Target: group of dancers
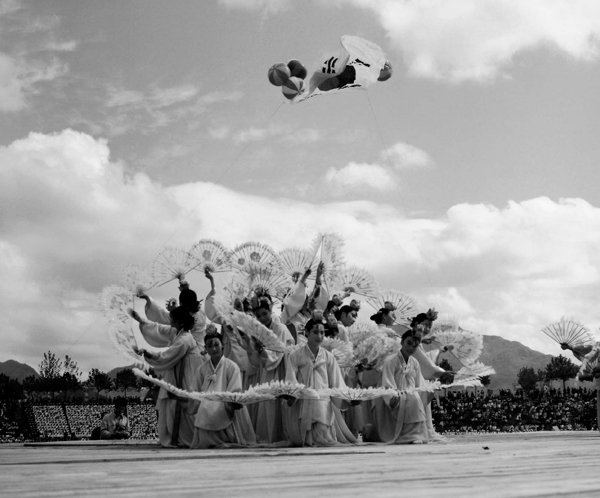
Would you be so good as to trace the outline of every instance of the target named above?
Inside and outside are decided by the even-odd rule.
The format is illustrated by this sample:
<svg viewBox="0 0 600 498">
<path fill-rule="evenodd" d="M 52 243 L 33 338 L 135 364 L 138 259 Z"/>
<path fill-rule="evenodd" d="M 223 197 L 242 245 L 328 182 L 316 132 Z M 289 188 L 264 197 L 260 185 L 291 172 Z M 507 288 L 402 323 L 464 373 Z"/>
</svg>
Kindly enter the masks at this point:
<svg viewBox="0 0 600 498">
<path fill-rule="evenodd" d="M 437 313 L 432 309 L 414 316 L 403 325 L 396 324 L 395 305 L 388 301 L 370 317 L 382 334 L 391 336 L 402 345 L 385 358 L 377 368 L 365 362 L 341 368 L 334 354 L 322 346 L 326 336 L 352 345 L 349 331 L 361 312 L 360 303 L 346 294 L 330 296 L 321 279 L 322 265 L 318 266 L 312 291 L 308 289 L 307 279 L 311 271 L 298 276 L 294 285 L 282 301 L 280 314 L 275 313 L 273 297 L 265 289 L 253 291 L 251 296 L 229 300 L 234 312 L 246 314 L 270 330 L 287 350 L 271 348 L 228 318 L 221 289 L 217 292 L 213 275 L 208 268 L 203 272 L 212 285 L 203 306 L 183 276 L 179 282 L 179 304 L 169 300 L 165 309 L 142 290 L 137 296 L 145 301 L 145 317 L 132 309 L 129 314 L 138 322 L 142 337 L 157 351 L 137 350 L 162 380 L 157 402 L 159 441 L 163 447 L 208 448 L 226 446 L 280 445 L 303 446 L 324 446 L 365 442 L 420 444 L 442 439 L 433 428 L 430 404 L 434 393 L 419 387 L 428 381 L 452 382 L 454 375 L 435 364 L 436 351 L 426 352 L 427 344 Z M 286 395 L 250 404 L 183 397 L 176 394 L 169 386 L 188 392 L 244 392 L 256 386 L 278 381 L 292 385 L 300 384 L 317 392 L 348 387 L 389 388 L 388 394 L 365 400 L 344 400 L 333 396 L 297 397 Z"/>
</svg>

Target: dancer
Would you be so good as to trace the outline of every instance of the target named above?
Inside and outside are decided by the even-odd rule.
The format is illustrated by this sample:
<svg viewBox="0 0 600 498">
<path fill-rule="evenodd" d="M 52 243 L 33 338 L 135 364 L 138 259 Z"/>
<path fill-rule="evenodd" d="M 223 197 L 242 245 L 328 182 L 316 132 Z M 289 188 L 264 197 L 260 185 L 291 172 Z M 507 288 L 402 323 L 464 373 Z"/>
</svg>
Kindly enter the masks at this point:
<svg viewBox="0 0 600 498">
<path fill-rule="evenodd" d="M 296 401 L 290 400 L 285 411 L 286 429 L 291 444 L 295 446 L 328 446 L 340 443 L 356 443 L 356 439 L 346 425 L 339 410 L 333 403 L 330 397 L 312 400 L 306 399 Z M 333 354 L 320 347 L 325 331 L 325 321 L 317 315 L 306 323 L 305 330 L 307 338 L 307 344 L 294 351 L 288 356 L 286 381 L 294 383 L 298 382 L 315 390 L 345 386 L 342 374 Z"/>
<path fill-rule="evenodd" d="M 148 322 L 144 327 L 140 327 L 141 333 L 148 344 L 154 347 L 168 347 L 172 342 L 177 334 L 177 330 L 171 322 L 170 312 L 175 308 L 175 304 L 172 299 L 167 301 L 167 306 L 168 312 L 158 306 L 155 301 L 143 292 L 139 292 L 138 297 L 146 301 L 145 308 L 145 312 Z M 180 292 L 179 299 L 180 306 L 186 308 L 194 318 L 194 325 L 191 333 L 201 350 L 204 345 L 203 337 L 204 337 L 206 325 L 206 316 L 200 308 L 200 301 L 198 301 L 196 293 L 190 289 L 187 281 L 181 279 L 179 287 Z"/>
<path fill-rule="evenodd" d="M 429 438 L 427 429 L 425 409 L 421 398 L 417 392 L 405 392 L 397 396 L 387 396 L 376 400 L 374 407 L 375 416 L 374 416 L 377 433 L 381 441 L 390 444 L 427 443 Z M 412 356 L 420 344 L 421 336 L 411 330 L 403 333 L 400 351 L 386 359 L 383 365 L 381 387 L 396 389 L 403 391 L 420 387 L 422 378 L 418 361 Z"/>
<path fill-rule="evenodd" d="M 269 401 L 263 401 L 252 406 L 250 411 L 258 441 L 262 443 L 273 443 L 287 440 L 283 429 L 281 399 L 276 399 Z M 250 362 L 257 367 L 256 383 L 267 383 L 272 381 L 285 379 L 285 368 L 284 353 L 266 350 L 263 345 L 246 336 Z M 291 346 L 295 344 L 294 338 L 289 331 L 272 312 L 272 301 L 270 296 L 266 293 L 255 297 L 253 301 L 253 309 L 256 319 L 275 334 L 281 343 L 287 346 Z"/>
<path fill-rule="evenodd" d="M 144 356 L 148 363 L 158 374 L 162 375 L 163 380 L 182 389 L 189 390 L 194 380 L 196 370 L 204 360 L 200 354 L 200 350 L 190 332 L 194 325 L 194 319 L 187 308 L 180 306 L 171 311 L 171 321 L 177 333 L 169 347 L 158 353 L 154 353 L 141 349 L 137 352 Z M 181 446 L 188 447 L 192 444 L 194 429 L 194 420 L 187 407 L 187 398 L 179 399 L 170 394 L 167 390 L 161 388 L 157 401 L 159 442 L 164 447 L 174 447 Z M 144 319 L 134 310 L 130 310 L 131 317 L 140 323 L 140 328 L 150 325 L 148 321 Z"/>
<path fill-rule="evenodd" d="M 222 446 L 239 445 L 245 446 L 255 444 L 256 438 L 246 406 L 235 403 L 227 403 L 216 401 L 204 400 L 191 402 L 190 414 L 195 414 L 194 423 L 195 427 L 191 448 L 206 448 Z M 201 365 L 198 369 L 191 389 L 200 392 L 214 392 L 218 391 L 233 392 L 240 392 L 242 388 L 242 382 L 240 370 L 234 362 L 224 357 L 222 336 L 215 331 L 209 331 L 205 337 L 205 347 L 210 359 Z"/>
</svg>

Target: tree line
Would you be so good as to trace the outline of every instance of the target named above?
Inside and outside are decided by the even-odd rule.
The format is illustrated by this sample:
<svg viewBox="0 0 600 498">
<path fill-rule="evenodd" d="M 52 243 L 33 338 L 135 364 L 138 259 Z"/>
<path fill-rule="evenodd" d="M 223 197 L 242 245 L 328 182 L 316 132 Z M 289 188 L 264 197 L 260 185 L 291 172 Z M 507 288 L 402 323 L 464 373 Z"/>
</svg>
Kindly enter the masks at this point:
<svg viewBox="0 0 600 498">
<path fill-rule="evenodd" d="M 139 389 L 152 386 L 152 384 L 136 376 L 131 368 L 126 368 L 118 372 L 113 380 L 107 373 L 94 368 L 89 372 L 87 380 L 82 381 L 82 373 L 74 360 L 66 354 L 63 361 L 49 350 L 44 356 L 38 367 L 39 376 L 31 375 L 24 379 L 22 383 L 15 379 L 9 377 L 5 374 L 0 374 L 0 399 L 22 399 L 26 395 L 48 397 L 54 399 L 57 394 L 66 400 L 69 394 L 84 389 L 97 391 L 97 400 L 102 392 L 106 393 L 113 390 L 122 390 L 126 397 L 128 389 Z"/>
<path fill-rule="evenodd" d="M 576 377 L 580 368 L 569 359 L 560 355 L 557 357 L 553 357 L 550 362 L 546 365 L 545 369 L 538 369 L 537 372 L 531 367 L 522 367 L 517 374 L 517 383 L 525 392 L 537 389 L 539 383 L 555 381 L 562 381 L 564 392 L 567 381 Z"/>
</svg>

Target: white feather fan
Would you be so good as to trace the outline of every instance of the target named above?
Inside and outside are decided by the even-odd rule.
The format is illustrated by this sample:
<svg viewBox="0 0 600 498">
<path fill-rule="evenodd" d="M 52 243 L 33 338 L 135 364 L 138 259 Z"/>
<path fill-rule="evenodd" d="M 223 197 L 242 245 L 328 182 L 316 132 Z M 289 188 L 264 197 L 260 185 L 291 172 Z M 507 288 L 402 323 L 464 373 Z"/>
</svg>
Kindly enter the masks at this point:
<svg viewBox="0 0 600 498">
<path fill-rule="evenodd" d="M 558 321 L 543 328 L 541 331 L 560 344 L 565 344 L 573 348 L 579 346 L 585 346 L 593 343 L 593 337 L 589 329 L 573 318 L 569 317 L 563 317 Z"/>
<path fill-rule="evenodd" d="M 361 342 L 354 349 L 354 355 L 353 360 L 354 364 L 361 364 L 368 368 L 373 368 L 380 371 L 383 365 L 383 361 L 392 354 L 396 353 L 401 347 L 401 343 L 400 338 L 393 338 L 383 334 L 378 334 L 367 338 Z"/>
<path fill-rule="evenodd" d="M 579 371 L 579 375 L 584 374 L 590 375 L 594 373 L 594 368 L 598 367 L 600 363 L 600 341 L 594 345 L 592 350 L 584 357 L 582 364 Z"/>
<path fill-rule="evenodd" d="M 252 392 L 260 394 L 267 394 L 274 397 L 287 396 L 299 399 L 319 399 L 318 393 L 313 389 L 306 387 L 304 384 L 281 381 L 271 381 L 273 382 L 257 385 L 249 388 L 247 392 Z"/>
<path fill-rule="evenodd" d="M 241 332 L 252 337 L 264 345 L 265 348 L 272 351 L 282 352 L 286 353 L 286 347 L 273 332 L 262 324 L 255 318 L 245 313 L 235 310 L 228 315 L 224 317 L 225 321 L 233 325 Z"/>
<path fill-rule="evenodd" d="M 369 298 L 374 297 L 378 292 L 376 280 L 370 273 L 363 269 L 355 266 L 345 266 L 338 271 L 332 284 L 333 288 L 344 293 L 354 293 Z"/>
<path fill-rule="evenodd" d="M 460 369 L 456 374 L 454 379 L 454 383 L 463 385 L 467 382 L 474 380 L 479 380 L 479 378 L 484 376 L 493 375 L 497 372 L 491 367 L 487 366 L 480 362 L 477 361 Z"/>
<path fill-rule="evenodd" d="M 133 294 L 136 295 L 147 292 L 147 290 L 151 289 L 155 284 L 150 273 L 144 268 L 138 265 L 132 264 L 127 264 L 121 272 L 120 276 L 121 284 Z"/>
<path fill-rule="evenodd" d="M 416 304 L 413 298 L 398 291 L 393 289 L 383 291 L 377 295 L 377 297 L 368 299 L 367 302 L 376 310 L 378 310 L 385 307 L 385 302 L 391 302 L 395 307 L 396 320 L 399 322 L 407 322 L 418 313 Z"/>
<path fill-rule="evenodd" d="M 127 310 L 133 307 L 133 295 L 131 291 L 123 287 L 116 285 L 112 285 L 104 288 L 101 294 L 101 305 L 104 315 L 109 322 L 116 321 L 122 323 L 128 323 L 131 318 Z"/>
<path fill-rule="evenodd" d="M 186 251 L 182 249 L 173 247 L 165 247 L 155 258 L 153 262 L 152 273 L 152 277 L 160 286 L 173 280 L 182 279 L 194 266 L 198 264 L 197 260 Z"/>
<path fill-rule="evenodd" d="M 338 388 L 333 388 L 323 389 L 318 391 L 320 397 L 332 397 L 344 400 L 349 402 L 356 401 L 363 401 L 376 399 L 376 398 L 392 394 L 392 395 L 396 394 L 385 388 L 375 388 L 371 387 L 367 388 L 361 388 L 342 387 Z"/>
<path fill-rule="evenodd" d="M 137 343 L 132 328 L 128 324 L 117 321 L 113 321 L 108 327 L 107 333 L 112 344 L 127 360 L 133 362 L 135 366 L 147 371 L 150 368 L 144 357 L 137 353 Z"/>
<path fill-rule="evenodd" d="M 281 265 L 282 272 L 288 276 L 292 282 L 300 279 L 307 269 L 311 268 L 311 277 L 314 278 L 317 267 L 317 263 L 310 250 L 295 247 L 282 250 L 278 254 Z"/>
<path fill-rule="evenodd" d="M 439 329 L 433 334 L 435 338 L 431 344 L 439 348 L 445 348 L 459 360 L 464 365 L 471 364 L 480 356 L 483 349 L 483 338 L 481 334 L 464 330 L 459 327 L 455 330 L 449 329 L 445 331 Z"/>
<path fill-rule="evenodd" d="M 280 268 L 280 262 L 277 254 L 269 245 L 256 242 L 246 242 L 235 247 L 230 256 L 230 261 L 232 268 L 242 272 L 247 272 L 253 268 Z"/>
<path fill-rule="evenodd" d="M 225 271 L 230 269 L 230 253 L 221 242 L 215 240 L 203 239 L 192 246 L 189 253 L 196 261 L 195 267 L 193 268 L 203 273 L 207 268 L 210 272 L 216 272 Z"/>
<path fill-rule="evenodd" d="M 341 340 L 334 338 L 325 337 L 320 346 L 333 354 L 340 368 L 344 369 L 354 366 L 353 360 L 353 350 L 352 345 Z"/>
</svg>

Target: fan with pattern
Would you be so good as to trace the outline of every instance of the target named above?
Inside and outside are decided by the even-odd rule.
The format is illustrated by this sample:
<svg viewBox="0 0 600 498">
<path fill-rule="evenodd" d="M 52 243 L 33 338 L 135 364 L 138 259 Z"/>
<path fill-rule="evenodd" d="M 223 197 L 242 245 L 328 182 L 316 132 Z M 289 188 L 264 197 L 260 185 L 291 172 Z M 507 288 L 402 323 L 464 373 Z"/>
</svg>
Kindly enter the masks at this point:
<svg viewBox="0 0 600 498">
<path fill-rule="evenodd" d="M 383 291 L 373 298 L 368 299 L 367 302 L 376 310 L 384 308 L 386 302 L 390 302 L 395 308 L 396 321 L 405 323 L 410 321 L 417 313 L 417 307 L 413 298 L 398 291 L 393 289 Z"/>
<path fill-rule="evenodd" d="M 133 362 L 135 366 L 144 370 L 148 371 L 150 367 L 143 356 L 137 353 L 138 349 L 133 330 L 128 324 L 118 321 L 114 321 L 109 326 L 107 332 L 110 340 L 114 347 L 129 361 Z"/>
<path fill-rule="evenodd" d="M 230 263 L 233 269 L 243 272 L 248 272 L 253 268 L 280 268 L 280 262 L 277 254 L 269 245 L 257 242 L 246 242 L 235 247 L 230 256 Z"/>
<path fill-rule="evenodd" d="M 128 309 L 133 307 L 133 295 L 131 291 L 123 287 L 116 285 L 112 285 L 104 288 L 101 294 L 101 305 L 104 315 L 109 322 L 113 322 L 128 323 L 130 319 Z"/>
<path fill-rule="evenodd" d="M 332 284 L 335 289 L 349 294 L 354 293 L 369 298 L 373 298 L 378 293 L 377 284 L 373 276 L 365 270 L 354 266 L 345 266 L 338 271 Z"/>
<path fill-rule="evenodd" d="M 314 279 L 317 267 L 317 263 L 310 250 L 294 247 L 282 250 L 278 254 L 281 265 L 282 272 L 289 277 L 292 283 L 293 283 L 300 279 L 307 269 L 311 268 L 311 275 Z"/>
<path fill-rule="evenodd" d="M 192 246 L 189 253 L 196 261 L 194 269 L 203 273 L 207 269 L 212 273 L 226 271 L 230 269 L 230 253 L 219 241 L 207 239 L 203 239 Z"/>
<path fill-rule="evenodd" d="M 186 251 L 182 249 L 171 247 L 166 247 L 156 256 L 153 262 L 152 273 L 153 278 L 159 285 L 163 285 L 173 280 L 179 279 L 183 279 L 188 272 L 196 265 L 198 264 L 197 260 Z"/>
<path fill-rule="evenodd" d="M 151 275 L 146 269 L 138 265 L 132 264 L 127 264 L 120 273 L 120 278 L 122 285 L 132 293 L 132 294 L 137 295 L 141 293 L 145 293 L 155 285 Z"/>
</svg>

